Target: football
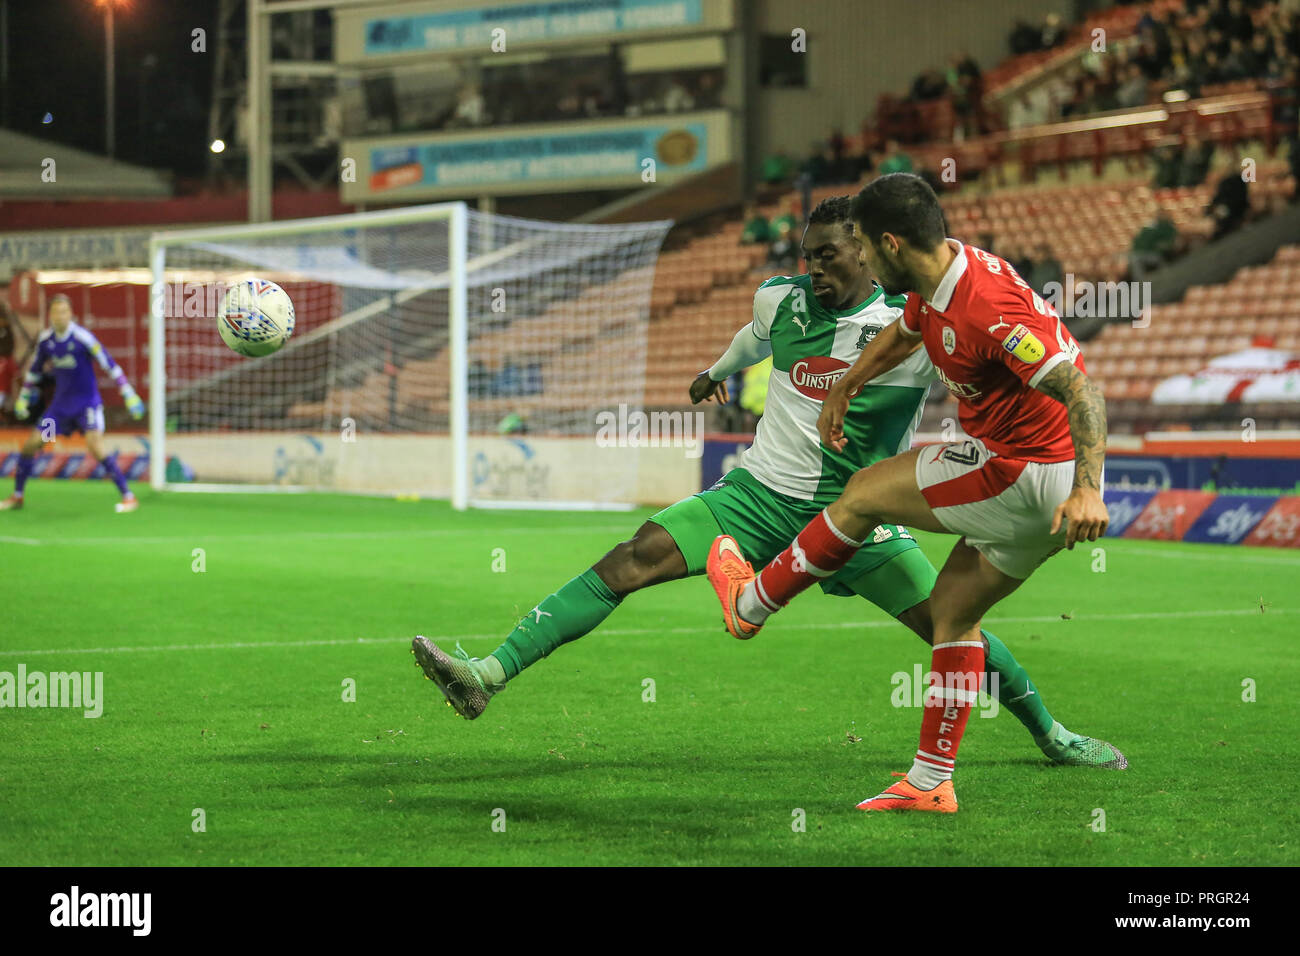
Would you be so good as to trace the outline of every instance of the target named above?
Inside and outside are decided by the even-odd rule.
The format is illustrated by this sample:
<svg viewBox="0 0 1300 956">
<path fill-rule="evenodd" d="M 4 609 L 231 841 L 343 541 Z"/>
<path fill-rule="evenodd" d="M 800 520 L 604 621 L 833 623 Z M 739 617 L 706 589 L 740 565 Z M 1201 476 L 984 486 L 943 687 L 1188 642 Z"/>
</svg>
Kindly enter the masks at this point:
<svg viewBox="0 0 1300 956">
<path fill-rule="evenodd" d="M 288 294 L 274 282 L 262 279 L 248 279 L 231 286 L 224 296 L 217 324 L 219 333 L 223 341 L 229 348 L 243 356 L 260 357 L 272 354 L 282 348 L 292 335 L 295 323 L 294 305 Z"/>
</svg>

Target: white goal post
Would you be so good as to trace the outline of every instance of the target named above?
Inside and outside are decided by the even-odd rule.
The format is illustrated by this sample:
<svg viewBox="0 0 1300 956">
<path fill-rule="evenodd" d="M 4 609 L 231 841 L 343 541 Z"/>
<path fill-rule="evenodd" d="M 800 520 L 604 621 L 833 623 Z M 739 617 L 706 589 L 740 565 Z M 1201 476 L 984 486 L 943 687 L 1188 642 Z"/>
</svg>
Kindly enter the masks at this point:
<svg viewBox="0 0 1300 956">
<path fill-rule="evenodd" d="M 643 405 L 650 285 L 668 222 L 604 226 L 543 222 L 483 213 L 454 202 L 340 216 L 154 233 L 150 243 L 150 478 L 154 488 L 206 490 L 330 490 L 449 498 L 454 506 L 629 507 L 637 500 L 638 449 L 597 447 L 595 422 L 602 412 Z M 253 276 L 282 285 L 296 304 L 297 328 L 286 348 L 262 359 L 245 359 L 223 347 L 214 325 L 225 286 Z"/>
</svg>

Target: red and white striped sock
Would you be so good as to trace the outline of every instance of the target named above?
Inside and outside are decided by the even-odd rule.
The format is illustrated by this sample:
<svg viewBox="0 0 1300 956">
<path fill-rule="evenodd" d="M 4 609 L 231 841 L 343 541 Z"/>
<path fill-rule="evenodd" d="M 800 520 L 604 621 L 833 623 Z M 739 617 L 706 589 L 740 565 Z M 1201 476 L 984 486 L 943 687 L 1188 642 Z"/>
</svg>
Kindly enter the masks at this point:
<svg viewBox="0 0 1300 956">
<path fill-rule="evenodd" d="M 824 509 L 797 536 L 791 546 L 772 560 L 740 595 L 738 609 L 742 618 L 751 624 L 762 624 L 768 616 L 786 605 L 794 597 L 819 580 L 826 578 L 843 568 L 864 543 L 850 538 L 834 526 Z"/>
<path fill-rule="evenodd" d="M 976 704 L 984 670 L 985 650 L 981 641 L 938 644 L 932 651 L 931 682 L 926 692 L 919 747 L 907 779 L 918 789 L 931 790 L 952 777 L 955 759 L 972 707 Z"/>
</svg>

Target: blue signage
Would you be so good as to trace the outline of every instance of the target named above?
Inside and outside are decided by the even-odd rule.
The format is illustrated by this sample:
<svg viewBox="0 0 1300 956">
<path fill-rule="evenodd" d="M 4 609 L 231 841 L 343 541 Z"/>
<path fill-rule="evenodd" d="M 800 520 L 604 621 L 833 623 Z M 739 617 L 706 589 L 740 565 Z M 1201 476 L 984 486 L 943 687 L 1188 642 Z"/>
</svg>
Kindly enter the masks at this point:
<svg viewBox="0 0 1300 956">
<path fill-rule="evenodd" d="M 1107 536 L 1120 536 L 1140 515 L 1157 492 L 1153 490 L 1116 490 L 1109 485 L 1110 471 L 1108 462 L 1107 473 L 1108 484 L 1104 492 L 1104 500 L 1109 516 Z"/>
<path fill-rule="evenodd" d="M 378 17 L 365 21 L 364 55 L 383 56 L 408 53 L 490 49 L 495 39 L 509 51 L 510 45 L 561 41 L 608 35 L 631 34 L 700 26 L 702 22 L 702 0 L 568 0 L 564 2 L 510 3 L 474 9 L 414 15 Z"/>
<path fill-rule="evenodd" d="M 708 126 L 700 121 L 675 124 L 659 121 L 610 129 L 509 135 L 497 133 L 479 138 L 432 142 L 416 146 L 372 148 L 369 188 L 376 193 L 408 187 L 463 187 L 467 190 L 513 183 L 537 184 L 560 181 L 639 177 L 647 167 L 647 160 L 653 160 L 659 171 L 690 172 L 705 170 L 708 156 Z"/>
<path fill-rule="evenodd" d="M 1241 542 L 1260 522 L 1278 499 L 1274 497 L 1235 495 L 1219 495 L 1200 516 L 1184 536 L 1183 541 L 1236 544 Z"/>
</svg>

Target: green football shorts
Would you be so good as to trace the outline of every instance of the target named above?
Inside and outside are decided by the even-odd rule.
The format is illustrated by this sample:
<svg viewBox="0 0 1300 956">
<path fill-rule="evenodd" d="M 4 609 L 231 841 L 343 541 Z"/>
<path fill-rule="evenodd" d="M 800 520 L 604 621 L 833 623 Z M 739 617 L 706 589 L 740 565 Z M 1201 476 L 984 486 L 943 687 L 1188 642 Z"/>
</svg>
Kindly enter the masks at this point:
<svg viewBox="0 0 1300 956">
<path fill-rule="evenodd" d="M 771 490 L 742 468 L 735 468 L 707 490 L 673 504 L 648 519 L 663 527 L 673 538 L 686 561 L 689 575 L 703 573 L 710 547 L 717 536 L 725 533 L 735 538 L 744 556 L 758 569 L 787 548 L 797 535 L 823 508 L 819 505 Z M 928 598 L 938 574 L 909 532 L 902 526 L 882 524 L 873 540 L 864 545 L 844 568 L 819 583 L 826 593 L 841 596 L 860 595 L 895 617 Z"/>
</svg>

